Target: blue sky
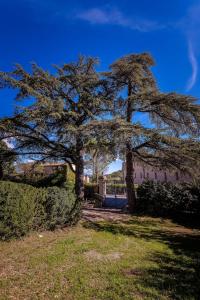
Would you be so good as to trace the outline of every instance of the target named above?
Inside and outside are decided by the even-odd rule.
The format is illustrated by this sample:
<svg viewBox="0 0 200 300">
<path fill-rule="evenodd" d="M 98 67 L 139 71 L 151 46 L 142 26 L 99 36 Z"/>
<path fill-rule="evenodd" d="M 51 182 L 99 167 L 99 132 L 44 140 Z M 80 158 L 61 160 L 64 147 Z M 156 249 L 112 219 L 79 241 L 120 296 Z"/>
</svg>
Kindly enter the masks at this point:
<svg viewBox="0 0 200 300">
<path fill-rule="evenodd" d="M 51 69 L 52 64 L 60 64 L 77 58 L 78 54 L 92 55 L 100 58 L 101 63 L 98 69 L 105 70 L 116 59 L 128 53 L 150 52 L 156 61 L 156 65 L 153 70 L 162 91 L 175 91 L 190 94 L 198 98 L 200 94 L 199 66 L 200 50 L 200 0 L 122 0 L 109 1 L 99 0 L 76 0 L 72 1 L 62 0 L 0 0 L 0 70 L 6 71 L 11 70 L 15 63 L 19 63 L 29 69 L 29 63 L 35 61 L 44 68 Z M 0 93 L 0 116 L 10 115 L 13 111 L 14 104 L 12 91 L 3 89 Z"/>
</svg>

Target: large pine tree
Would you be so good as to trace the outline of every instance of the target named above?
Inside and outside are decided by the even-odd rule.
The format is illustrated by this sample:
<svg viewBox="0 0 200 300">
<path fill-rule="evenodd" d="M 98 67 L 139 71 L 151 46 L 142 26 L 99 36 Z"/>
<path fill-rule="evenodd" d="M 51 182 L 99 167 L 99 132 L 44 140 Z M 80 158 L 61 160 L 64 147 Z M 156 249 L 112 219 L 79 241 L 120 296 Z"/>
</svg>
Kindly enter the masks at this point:
<svg viewBox="0 0 200 300">
<path fill-rule="evenodd" d="M 13 117 L 9 118 L 5 118 L 0 121 L 0 127 L 1 139 L 12 138 L 15 146 L 15 152 L 23 157 L 27 157 L 41 161 L 50 160 L 62 161 L 68 163 L 72 170 L 75 164 L 75 190 L 79 204 L 83 199 L 84 193 L 83 180 L 84 164 L 83 159 L 85 149 L 89 147 L 91 141 L 93 144 L 96 137 L 92 138 L 93 128 L 92 121 L 100 122 L 102 114 L 109 109 L 110 97 L 110 91 L 106 80 L 101 79 L 95 68 L 98 60 L 92 58 L 88 58 L 80 56 L 76 62 L 65 64 L 61 67 L 56 67 L 56 72 L 52 74 L 33 64 L 31 73 L 25 71 L 23 67 L 17 65 L 14 71 L 9 73 L 0 72 L 1 83 L 1 87 L 5 87 L 16 88 L 18 92 L 16 99 L 21 102 L 21 107 L 18 107 Z"/>
<path fill-rule="evenodd" d="M 141 161 L 156 167 L 178 168 L 188 172 L 194 172 L 194 168 L 198 163 L 200 158 L 199 141 L 200 106 L 194 103 L 197 101 L 193 97 L 171 93 L 161 93 L 158 89 L 151 68 L 154 64 L 153 58 L 147 53 L 141 54 L 133 54 L 120 58 L 110 66 L 110 72 L 106 73 L 107 79 L 111 81 L 116 93 L 115 104 L 115 113 L 120 119 L 118 129 L 115 133 L 115 138 L 125 142 L 126 148 L 126 174 L 127 194 L 130 212 L 134 212 L 136 199 L 134 187 L 134 172 L 133 163 L 136 158 Z M 142 114 L 145 122 L 140 122 Z"/>
</svg>

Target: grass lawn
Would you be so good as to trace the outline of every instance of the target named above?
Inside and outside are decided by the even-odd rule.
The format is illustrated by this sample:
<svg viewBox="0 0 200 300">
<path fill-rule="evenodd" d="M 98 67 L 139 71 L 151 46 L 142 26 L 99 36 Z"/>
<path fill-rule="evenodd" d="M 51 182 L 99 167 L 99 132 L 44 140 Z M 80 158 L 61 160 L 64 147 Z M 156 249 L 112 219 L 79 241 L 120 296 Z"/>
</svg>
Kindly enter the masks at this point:
<svg viewBox="0 0 200 300">
<path fill-rule="evenodd" d="M 179 226 L 168 220 L 157 219 L 145 217 L 131 217 L 113 214 L 114 218 L 110 217 L 88 217 L 82 220 L 79 225 L 73 228 L 51 232 L 34 233 L 22 240 L 0 243 L 0 299 L 63 299 L 67 300 L 73 299 L 77 300 L 90 299 L 94 300 L 101 299 L 105 300 L 152 299 L 200 299 L 200 231 Z"/>
</svg>

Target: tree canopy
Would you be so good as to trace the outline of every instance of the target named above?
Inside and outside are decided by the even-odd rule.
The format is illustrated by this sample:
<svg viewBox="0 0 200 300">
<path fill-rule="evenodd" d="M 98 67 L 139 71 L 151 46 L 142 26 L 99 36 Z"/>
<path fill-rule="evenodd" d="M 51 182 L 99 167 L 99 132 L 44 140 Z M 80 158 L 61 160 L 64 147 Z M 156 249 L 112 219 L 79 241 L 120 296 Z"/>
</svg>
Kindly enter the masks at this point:
<svg viewBox="0 0 200 300">
<path fill-rule="evenodd" d="M 67 162 L 70 166 L 75 165 L 75 188 L 78 201 L 83 201 L 83 182 L 84 156 L 96 149 L 108 149 L 115 156 L 118 151 L 126 152 L 126 173 L 127 193 L 130 210 L 134 210 L 135 201 L 134 186 L 134 174 L 133 163 L 136 158 L 153 166 L 171 168 L 178 168 L 191 173 L 198 166 L 200 158 L 199 134 L 200 114 L 200 107 L 196 102 L 196 98 L 186 95 L 181 95 L 174 92 L 168 93 L 160 92 L 151 69 L 155 62 L 149 53 L 125 55 L 112 64 L 108 72 L 102 73 L 96 71 L 97 59 L 90 57 L 80 56 L 76 62 L 68 63 L 60 67 L 56 66 L 54 74 L 44 70 L 35 64 L 32 65 L 32 70 L 28 72 L 18 64 L 12 72 L 0 72 L 0 88 L 13 88 L 17 90 L 16 100 L 20 103 L 12 117 L 0 119 L 0 140 L 12 139 L 16 155 L 42 161 L 50 160 Z M 142 115 L 145 122 L 140 122 Z M 31 104 L 26 100 L 33 100 Z"/>
</svg>

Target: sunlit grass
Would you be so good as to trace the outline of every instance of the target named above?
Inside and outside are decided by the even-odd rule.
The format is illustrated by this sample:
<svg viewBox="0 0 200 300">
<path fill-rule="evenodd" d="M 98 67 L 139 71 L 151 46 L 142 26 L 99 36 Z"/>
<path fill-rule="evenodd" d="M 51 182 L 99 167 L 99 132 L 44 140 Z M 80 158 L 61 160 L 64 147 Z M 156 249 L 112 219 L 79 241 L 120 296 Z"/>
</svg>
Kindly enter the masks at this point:
<svg viewBox="0 0 200 300">
<path fill-rule="evenodd" d="M 199 299 L 200 292 L 199 271 L 200 250 L 199 243 L 200 238 L 199 232 L 176 225 L 169 221 L 142 217 L 133 217 L 125 220 L 92 222 L 88 221 L 83 221 L 77 226 L 73 228 L 52 232 L 34 233 L 22 240 L 0 243 L 0 299 L 75 299 L 79 300 L 94 299 L 112 300 L 141 299 Z"/>
</svg>

